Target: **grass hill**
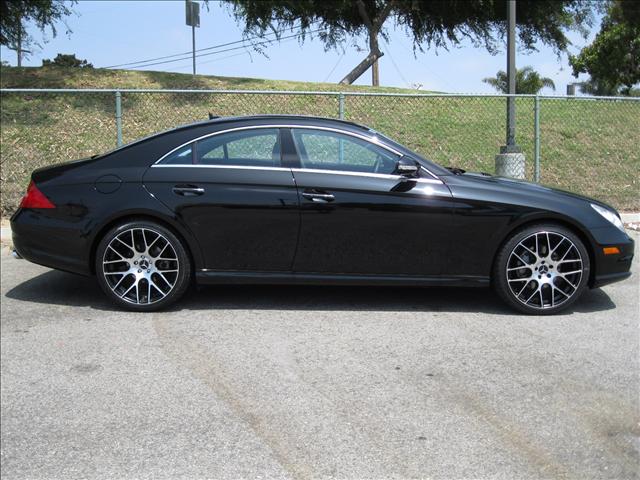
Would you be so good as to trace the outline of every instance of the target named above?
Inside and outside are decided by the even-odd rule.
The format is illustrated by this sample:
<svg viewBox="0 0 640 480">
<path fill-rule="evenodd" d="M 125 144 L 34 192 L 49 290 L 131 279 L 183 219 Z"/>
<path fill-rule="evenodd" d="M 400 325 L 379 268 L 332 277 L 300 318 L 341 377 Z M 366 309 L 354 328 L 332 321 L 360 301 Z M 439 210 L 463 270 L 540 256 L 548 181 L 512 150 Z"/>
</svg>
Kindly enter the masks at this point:
<svg viewBox="0 0 640 480">
<path fill-rule="evenodd" d="M 344 92 L 344 119 L 369 125 L 439 163 L 493 173 L 494 157 L 505 140 L 505 99 L 497 97 L 448 97 L 428 95 L 398 97 L 383 95 L 390 93 L 418 93 L 414 90 L 384 87 L 340 86 L 334 84 L 207 76 L 159 72 L 48 67 L 27 68 L 1 67 L 0 86 L 4 88 L 23 88 L 245 90 Z M 640 152 L 637 147 L 640 118 L 640 101 L 557 99 L 541 99 L 540 126 L 541 182 L 598 198 L 624 210 L 640 210 Z M 1 96 L 0 135 L 2 214 L 7 215 L 16 207 L 32 170 L 40 166 L 83 157 L 113 148 L 116 141 L 114 93 L 19 93 L 3 92 Z M 338 95 L 298 95 L 247 93 L 124 93 L 122 97 L 122 134 L 125 142 L 165 129 L 206 118 L 209 112 L 219 115 L 239 115 L 261 113 L 287 113 L 338 117 Z M 533 178 L 534 123 L 534 100 L 520 97 L 517 101 L 517 139 L 527 157 L 527 178 Z M 378 94 L 373 96 L 352 95 L 361 92 Z"/>
<path fill-rule="evenodd" d="M 214 89 L 318 91 L 339 91 L 393 93 L 416 93 L 416 90 L 387 87 L 347 86 L 330 83 L 301 82 L 284 80 L 272 80 L 255 78 L 210 76 L 152 71 L 117 70 L 46 67 L 1 67 L 0 88 L 55 88 L 138 89 Z"/>
</svg>

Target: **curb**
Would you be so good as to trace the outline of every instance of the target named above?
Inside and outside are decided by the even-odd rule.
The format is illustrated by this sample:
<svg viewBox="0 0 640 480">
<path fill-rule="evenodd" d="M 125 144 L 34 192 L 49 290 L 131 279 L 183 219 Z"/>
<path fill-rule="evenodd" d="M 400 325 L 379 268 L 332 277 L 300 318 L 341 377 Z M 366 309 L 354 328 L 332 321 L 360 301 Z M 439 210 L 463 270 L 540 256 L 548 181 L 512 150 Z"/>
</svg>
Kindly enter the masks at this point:
<svg viewBox="0 0 640 480">
<path fill-rule="evenodd" d="M 5 227 L 1 227 L 0 230 L 0 239 L 3 241 L 11 241 L 11 230 L 9 226 Z"/>
</svg>

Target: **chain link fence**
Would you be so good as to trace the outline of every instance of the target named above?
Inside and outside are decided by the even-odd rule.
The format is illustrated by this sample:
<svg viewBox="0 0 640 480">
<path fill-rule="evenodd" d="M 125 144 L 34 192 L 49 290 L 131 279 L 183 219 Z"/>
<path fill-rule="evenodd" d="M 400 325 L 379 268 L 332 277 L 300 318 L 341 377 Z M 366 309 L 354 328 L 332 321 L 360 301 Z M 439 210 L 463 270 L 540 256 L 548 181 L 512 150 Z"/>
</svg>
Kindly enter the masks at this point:
<svg viewBox="0 0 640 480">
<path fill-rule="evenodd" d="M 254 91 L 109 90 L 47 90 L 5 89 L 0 92 L 1 109 L 0 126 L 0 159 L 2 216 L 9 215 L 17 206 L 33 169 L 100 153 L 150 134 L 184 124 L 207 119 L 209 114 L 228 116 L 271 113 L 310 115 L 344 119 L 370 126 L 441 165 L 494 173 L 495 157 L 505 140 L 506 95 L 381 94 L 369 93 Z M 619 98 L 516 96 L 517 140 L 526 157 L 526 178 L 598 198 L 624 210 L 640 210 L 640 151 L 638 147 L 640 118 L 640 99 Z"/>
</svg>

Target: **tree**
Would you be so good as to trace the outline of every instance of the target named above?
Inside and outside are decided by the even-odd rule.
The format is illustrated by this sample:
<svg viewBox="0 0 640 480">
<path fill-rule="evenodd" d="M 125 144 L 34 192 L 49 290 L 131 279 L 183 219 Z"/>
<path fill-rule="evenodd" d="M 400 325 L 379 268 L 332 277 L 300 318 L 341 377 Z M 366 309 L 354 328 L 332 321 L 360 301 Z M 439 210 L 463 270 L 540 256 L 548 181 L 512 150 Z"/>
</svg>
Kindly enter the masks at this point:
<svg viewBox="0 0 640 480">
<path fill-rule="evenodd" d="M 503 0 L 433 0 L 427 1 L 405 0 L 224 0 L 229 3 L 237 20 L 244 23 L 245 36 L 262 36 L 273 31 L 277 35 L 286 30 L 296 30 L 300 32 L 302 41 L 315 30 L 320 30 L 319 37 L 328 49 L 343 47 L 348 39 L 366 35 L 369 46 L 369 52 L 365 59 L 343 78 L 342 83 L 352 83 L 372 65 L 372 84 L 378 85 L 377 61 L 383 54 L 379 48 L 379 38 L 388 39 L 388 33 L 385 26 L 391 20 L 412 35 L 414 53 L 430 47 L 445 48 L 458 45 L 463 39 L 469 39 L 477 46 L 483 46 L 492 54 L 496 54 L 506 29 L 507 2 Z M 565 35 L 566 30 L 575 29 L 583 32 L 593 19 L 590 4 L 582 0 L 517 0 L 518 31 L 521 49 L 534 50 L 537 41 L 552 46 L 558 54 L 566 49 L 570 42 Z"/>
<path fill-rule="evenodd" d="M 612 85 L 604 83 L 599 82 L 593 78 L 589 78 L 589 79 L 583 82 L 578 83 L 581 92 L 585 94 L 591 95 L 602 96 L 615 96 L 619 94 L 620 89 L 619 85 Z"/>
<path fill-rule="evenodd" d="M 516 69 L 516 94 L 536 94 L 545 87 L 555 90 L 555 85 L 552 79 L 547 77 L 543 77 L 530 66 L 526 66 L 521 69 Z M 500 92 L 508 94 L 508 77 L 505 71 L 501 70 L 497 72 L 496 77 L 483 78 L 483 82 L 490 85 Z"/>
<path fill-rule="evenodd" d="M 568 57 L 575 77 L 582 73 L 589 73 L 590 79 L 583 88 L 583 91 L 599 94 L 629 94 L 633 86 L 640 82 L 640 3 L 636 0 L 610 0 L 607 5 L 600 32 L 596 36 L 591 44 L 583 48 L 578 55 Z"/>
<path fill-rule="evenodd" d="M 79 59 L 73 54 L 61 54 L 59 53 L 53 60 L 43 59 L 42 64 L 43 67 L 48 66 L 60 67 L 83 68 L 93 68 L 93 65 L 86 60 Z"/>
<path fill-rule="evenodd" d="M 51 29 L 53 36 L 57 35 L 56 23 L 73 12 L 70 7 L 76 0 L 65 1 L 61 0 L 2 0 L 0 4 L 0 45 L 6 46 L 18 52 L 18 66 L 21 66 L 22 55 L 24 46 L 33 44 L 33 39 L 27 34 L 25 26 L 26 22 L 33 21 L 43 33 L 47 27 Z"/>
</svg>

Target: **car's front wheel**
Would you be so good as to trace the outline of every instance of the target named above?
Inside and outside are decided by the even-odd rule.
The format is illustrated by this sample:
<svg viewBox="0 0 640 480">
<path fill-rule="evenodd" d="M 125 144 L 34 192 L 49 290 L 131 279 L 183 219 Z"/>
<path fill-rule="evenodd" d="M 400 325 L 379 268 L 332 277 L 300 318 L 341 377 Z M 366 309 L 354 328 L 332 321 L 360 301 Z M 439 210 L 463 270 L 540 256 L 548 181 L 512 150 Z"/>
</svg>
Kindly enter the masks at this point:
<svg viewBox="0 0 640 480">
<path fill-rule="evenodd" d="M 189 285 L 191 276 L 191 263 L 184 245 L 176 235 L 162 225 L 149 221 L 130 221 L 115 227 L 106 233 L 97 247 L 95 268 L 99 284 L 110 299 L 119 305 L 128 309 L 139 311 L 151 311 L 163 308 L 178 300 L 184 293 Z"/>
<path fill-rule="evenodd" d="M 498 294 L 505 302 L 521 312 L 532 314 L 553 314 L 565 309 L 575 302 L 587 287 L 590 268 L 589 256 L 583 242 L 570 230 L 559 225 L 549 224 L 539 224 L 522 229 L 511 236 L 501 248 L 496 259 L 493 272 L 493 285 Z"/>
</svg>

